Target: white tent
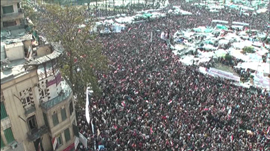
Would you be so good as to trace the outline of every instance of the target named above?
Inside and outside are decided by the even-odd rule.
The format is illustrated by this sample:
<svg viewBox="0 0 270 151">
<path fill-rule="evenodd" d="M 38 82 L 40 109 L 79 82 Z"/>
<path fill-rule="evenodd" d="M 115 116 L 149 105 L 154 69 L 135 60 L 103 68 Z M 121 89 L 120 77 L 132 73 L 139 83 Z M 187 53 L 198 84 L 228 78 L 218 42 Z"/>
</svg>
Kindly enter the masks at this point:
<svg viewBox="0 0 270 151">
<path fill-rule="evenodd" d="M 267 63 L 251 62 L 242 62 L 244 63 L 240 63 L 235 67 L 240 67 L 246 69 L 250 69 L 263 73 L 270 74 L 270 65 Z"/>
</svg>

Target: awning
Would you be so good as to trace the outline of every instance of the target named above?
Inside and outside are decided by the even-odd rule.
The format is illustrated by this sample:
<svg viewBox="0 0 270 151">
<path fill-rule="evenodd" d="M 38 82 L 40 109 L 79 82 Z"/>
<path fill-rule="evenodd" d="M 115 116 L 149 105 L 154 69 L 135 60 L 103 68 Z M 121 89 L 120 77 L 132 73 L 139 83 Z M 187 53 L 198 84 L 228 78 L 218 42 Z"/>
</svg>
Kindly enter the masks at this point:
<svg viewBox="0 0 270 151">
<path fill-rule="evenodd" d="M 215 26 L 219 29 L 224 30 L 228 30 L 228 28 L 226 26 L 220 25 Z"/>
</svg>

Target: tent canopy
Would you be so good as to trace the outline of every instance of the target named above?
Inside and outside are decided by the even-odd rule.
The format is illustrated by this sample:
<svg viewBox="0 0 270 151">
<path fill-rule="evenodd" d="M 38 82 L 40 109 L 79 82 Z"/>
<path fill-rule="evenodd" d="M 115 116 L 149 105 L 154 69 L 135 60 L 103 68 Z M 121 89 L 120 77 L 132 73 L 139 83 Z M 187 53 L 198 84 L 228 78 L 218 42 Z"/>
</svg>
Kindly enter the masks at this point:
<svg viewBox="0 0 270 151">
<path fill-rule="evenodd" d="M 228 28 L 226 26 L 218 24 L 216 27 L 217 28 L 223 30 L 228 30 Z"/>
<path fill-rule="evenodd" d="M 150 13 L 145 13 L 141 16 L 144 18 L 147 18 L 152 16 L 152 14 Z"/>
</svg>

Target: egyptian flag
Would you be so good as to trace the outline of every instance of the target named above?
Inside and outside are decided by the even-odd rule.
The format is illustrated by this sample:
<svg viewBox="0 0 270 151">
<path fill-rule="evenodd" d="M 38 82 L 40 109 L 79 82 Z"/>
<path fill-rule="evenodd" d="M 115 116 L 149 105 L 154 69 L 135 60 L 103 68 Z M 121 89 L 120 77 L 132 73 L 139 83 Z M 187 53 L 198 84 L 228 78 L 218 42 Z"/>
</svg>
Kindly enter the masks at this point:
<svg viewBox="0 0 270 151">
<path fill-rule="evenodd" d="M 58 143 L 56 138 L 54 137 L 52 141 L 53 146 L 53 150 L 56 150 Z"/>
<path fill-rule="evenodd" d="M 125 101 L 122 101 L 121 104 L 123 107 L 126 107 Z"/>
</svg>

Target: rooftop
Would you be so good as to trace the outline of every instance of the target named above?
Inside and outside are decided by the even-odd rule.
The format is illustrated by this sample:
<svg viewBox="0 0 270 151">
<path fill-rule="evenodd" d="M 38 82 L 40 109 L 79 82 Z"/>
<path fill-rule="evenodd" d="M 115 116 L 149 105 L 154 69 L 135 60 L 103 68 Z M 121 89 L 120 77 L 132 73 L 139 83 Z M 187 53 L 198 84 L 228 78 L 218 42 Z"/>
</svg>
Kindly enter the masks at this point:
<svg viewBox="0 0 270 151">
<path fill-rule="evenodd" d="M 24 63 L 25 65 L 26 61 L 25 59 L 22 59 L 18 60 L 10 61 L 10 63 L 8 65 L 8 69 L 5 69 L 1 70 L 1 84 L 4 83 L 8 82 L 8 81 L 13 79 L 18 76 L 21 75 L 28 73 L 29 72 L 24 69 Z"/>
<path fill-rule="evenodd" d="M 7 30 L 1 30 L 1 42 L 6 43 L 4 44 L 8 44 L 20 42 L 27 40 L 31 40 L 32 39 L 32 35 L 27 32 L 26 29 L 20 28 L 21 29 Z"/>
<path fill-rule="evenodd" d="M 40 57 L 32 59 L 24 58 L 16 60 L 10 61 L 11 60 L 2 60 L 1 63 L 1 84 L 5 83 L 19 76 L 29 73 L 29 72 L 27 69 L 27 67 L 36 66 L 51 60 L 56 58 L 60 56 L 63 51 L 63 47 L 58 43 L 51 43 L 52 49 L 53 52 L 47 55 Z M 14 41 L 14 39 L 10 39 L 10 41 Z M 2 62 L 4 62 L 6 61 L 6 65 Z M 20 40 L 17 41 L 20 42 Z M 5 68 L 2 67 L 6 66 L 5 67 Z"/>
<path fill-rule="evenodd" d="M 46 62 L 56 58 L 60 56 L 62 53 L 64 49 L 63 48 L 59 43 L 51 43 L 52 46 L 54 51 L 52 53 L 42 57 L 40 57 L 27 63 L 28 66 L 35 65 L 39 65 Z"/>
</svg>

